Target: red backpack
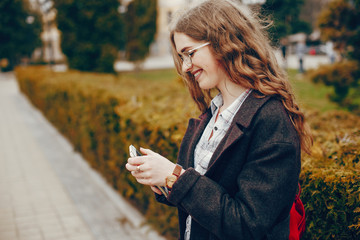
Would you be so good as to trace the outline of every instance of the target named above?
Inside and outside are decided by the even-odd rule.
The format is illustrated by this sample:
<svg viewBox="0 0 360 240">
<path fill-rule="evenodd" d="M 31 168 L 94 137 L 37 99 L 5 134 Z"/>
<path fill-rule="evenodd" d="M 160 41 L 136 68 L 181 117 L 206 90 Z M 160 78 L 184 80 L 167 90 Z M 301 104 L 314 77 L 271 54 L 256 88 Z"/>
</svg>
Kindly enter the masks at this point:
<svg viewBox="0 0 360 240">
<path fill-rule="evenodd" d="M 300 240 L 304 232 L 306 227 L 305 224 L 305 210 L 302 202 L 300 198 L 301 190 L 300 183 L 299 186 L 299 191 L 295 198 L 295 200 L 292 207 L 290 211 L 290 229 L 289 240 Z"/>
</svg>

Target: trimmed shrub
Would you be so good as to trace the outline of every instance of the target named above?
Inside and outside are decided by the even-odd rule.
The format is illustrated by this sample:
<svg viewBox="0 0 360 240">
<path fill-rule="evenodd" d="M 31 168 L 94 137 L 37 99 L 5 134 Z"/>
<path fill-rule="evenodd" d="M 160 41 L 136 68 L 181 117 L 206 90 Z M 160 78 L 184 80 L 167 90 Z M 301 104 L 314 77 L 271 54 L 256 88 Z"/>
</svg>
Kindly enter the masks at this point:
<svg viewBox="0 0 360 240">
<path fill-rule="evenodd" d="M 345 61 L 338 62 L 331 65 L 324 65 L 313 71 L 310 75 L 312 81 L 316 83 L 321 82 L 328 86 L 332 86 L 334 89 L 334 93 L 329 95 L 330 100 L 339 104 L 342 106 L 356 108 L 358 109 L 360 106 L 353 106 L 354 103 L 349 95 L 351 88 L 357 88 L 359 83 L 360 73 L 359 68 L 359 64 L 355 61 Z"/>
<path fill-rule="evenodd" d="M 303 156 L 302 163 L 302 170 L 300 178 L 303 191 L 301 197 L 305 207 L 307 218 L 307 229 L 302 239 L 341 239 L 345 240 L 352 239 L 354 240 L 360 238 L 360 130 L 360 118 L 347 112 L 339 111 L 333 111 L 322 114 L 315 112 L 311 113 L 307 116 L 310 122 L 315 140 L 311 156 Z"/>
</svg>

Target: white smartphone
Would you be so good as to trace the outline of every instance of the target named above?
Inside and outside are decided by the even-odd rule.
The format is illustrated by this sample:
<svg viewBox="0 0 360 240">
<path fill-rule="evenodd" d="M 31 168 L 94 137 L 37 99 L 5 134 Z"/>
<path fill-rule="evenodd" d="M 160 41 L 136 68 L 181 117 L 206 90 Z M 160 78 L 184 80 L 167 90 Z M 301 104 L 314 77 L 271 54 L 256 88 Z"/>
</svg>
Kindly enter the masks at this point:
<svg viewBox="0 0 360 240">
<path fill-rule="evenodd" d="M 142 156 L 142 154 L 132 145 L 130 145 L 129 148 L 130 157 Z M 165 187 L 159 186 L 155 186 L 165 195 L 163 196 L 168 197 L 169 193 L 167 188 Z"/>
<path fill-rule="evenodd" d="M 129 148 L 130 157 L 142 156 L 142 154 L 132 145 L 130 145 Z"/>
</svg>

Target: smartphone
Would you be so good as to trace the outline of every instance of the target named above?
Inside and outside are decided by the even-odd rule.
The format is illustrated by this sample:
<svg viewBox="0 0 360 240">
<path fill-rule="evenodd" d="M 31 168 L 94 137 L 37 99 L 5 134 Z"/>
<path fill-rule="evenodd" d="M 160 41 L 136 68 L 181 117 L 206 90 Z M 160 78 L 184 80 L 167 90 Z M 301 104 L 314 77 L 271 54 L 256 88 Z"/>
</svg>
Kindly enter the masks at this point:
<svg viewBox="0 0 360 240">
<path fill-rule="evenodd" d="M 130 157 L 142 156 L 142 154 L 132 145 L 130 145 L 129 148 Z"/>
<path fill-rule="evenodd" d="M 130 145 L 129 148 L 130 157 L 142 156 L 142 154 L 132 145 Z M 163 196 L 168 197 L 169 193 L 167 188 L 165 187 L 159 186 L 155 186 L 165 195 Z"/>
</svg>

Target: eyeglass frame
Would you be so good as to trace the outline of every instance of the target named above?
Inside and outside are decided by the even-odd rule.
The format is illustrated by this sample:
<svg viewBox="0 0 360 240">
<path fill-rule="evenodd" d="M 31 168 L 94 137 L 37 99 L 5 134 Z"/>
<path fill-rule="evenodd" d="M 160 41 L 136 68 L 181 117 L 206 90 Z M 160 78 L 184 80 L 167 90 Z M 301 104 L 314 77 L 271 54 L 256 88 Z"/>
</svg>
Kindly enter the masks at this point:
<svg viewBox="0 0 360 240">
<path fill-rule="evenodd" d="M 193 63 L 192 62 L 192 56 L 189 54 L 195 53 L 195 51 L 210 44 L 210 42 L 205 42 L 207 43 L 201 44 L 201 45 L 187 51 L 181 54 L 179 54 L 180 60 L 181 58 L 182 63 L 185 63 L 186 66 L 191 67 L 192 67 Z"/>
</svg>

